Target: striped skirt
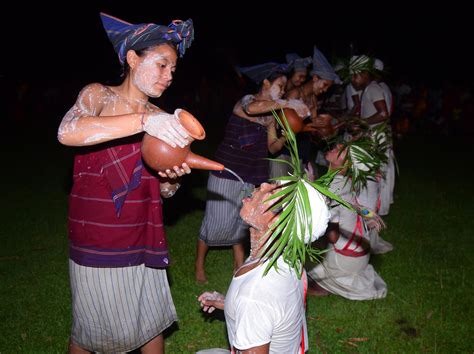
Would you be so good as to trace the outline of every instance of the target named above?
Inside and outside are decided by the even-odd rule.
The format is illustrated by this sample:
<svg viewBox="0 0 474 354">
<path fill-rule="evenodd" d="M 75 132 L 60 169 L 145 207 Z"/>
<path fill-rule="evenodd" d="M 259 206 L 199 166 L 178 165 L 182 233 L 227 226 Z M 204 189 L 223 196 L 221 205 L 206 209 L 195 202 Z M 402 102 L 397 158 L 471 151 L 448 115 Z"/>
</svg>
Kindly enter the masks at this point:
<svg viewBox="0 0 474 354">
<path fill-rule="evenodd" d="M 230 246 L 238 243 L 248 236 L 248 225 L 240 218 L 240 211 L 244 194 L 247 194 L 254 189 L 254 185 L 248 183 L 242 184 L 241 182 L 217 177 L 210 173 L 207 186 L 208 192 L 205 214 L 200 230 L 200 239 L 204 241 L 208 246 Z"/>
<path fill-rule="evenodd" d="M 81 266 L 70 260 L 69 265 L 70 280 L 72 295 L 72 309 L 73 317 L 71 337 L 72 342 L 81 347 L 90 351 L 105 353 L 114 353 L 131 351 L 142 346 L 152 339 L 160 334 L 178 318 L 171 296 L 165 269 L 150 268 L 143 265 L 117 268 L 98 268 Z"/>
</svg>

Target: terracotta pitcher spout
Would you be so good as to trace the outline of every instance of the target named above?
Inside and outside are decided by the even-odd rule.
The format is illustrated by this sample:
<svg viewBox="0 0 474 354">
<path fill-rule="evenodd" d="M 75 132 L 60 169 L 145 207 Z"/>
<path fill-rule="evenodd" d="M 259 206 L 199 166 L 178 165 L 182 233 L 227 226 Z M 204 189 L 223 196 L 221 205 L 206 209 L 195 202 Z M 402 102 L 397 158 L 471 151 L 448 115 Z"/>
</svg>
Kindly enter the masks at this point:
<svg viewBox="0 0 474 354">
<path fill-rule="evenodd" d="M 157 171 L 163 171 L 171 169 L 175 166 L 181 167 L 182 163 L 187 163 L 191 169 L 218 170 L 224 170 L 224 165 L 191 152 L 190 147 L 191 142 L 195 140 L 203 140 L 205 136 L 205 130 L 196 118 L 187 111 L 179 109 L 175 111 L 175 115 L 181 124 L 188 132 L 190 136 L 189 139 L 190 143 L 182 148 L 178 146 L 172 147 L 163 141 L 146 133 L 143 138 L 141 147 L 143 159 L 148 166 Z"/>
</svg>

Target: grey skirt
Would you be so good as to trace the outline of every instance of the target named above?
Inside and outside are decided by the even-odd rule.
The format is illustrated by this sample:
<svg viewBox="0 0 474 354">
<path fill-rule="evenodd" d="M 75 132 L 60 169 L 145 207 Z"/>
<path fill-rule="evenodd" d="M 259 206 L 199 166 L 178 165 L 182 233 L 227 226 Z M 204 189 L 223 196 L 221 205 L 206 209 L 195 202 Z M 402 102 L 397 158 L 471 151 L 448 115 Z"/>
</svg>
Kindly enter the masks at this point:
<svg viewBox="0 0 474 354">
<path fill-rule="evenodd" d="M 248 236 L 248 225 L 240 218 L 240 211 L 242 204 L 242 199 L 245 193 L 254 189 L 254 185 L 247 183 L 243 184 L 238 181 L 220 178 L 210 173 L 207 186 L 208 192 L 205 214 L 200 230 L 200 239 L 204 241 L 208 246 L 230 246 L 238 243 Z"/>
<path fill-rule="evenodd" d="M 172 300 L 167 278 L 166 270 L 146 267 L 144 265 L 115 268 L 98 268 L 82 266 L 69 259 L 69 268 L 72 297 L 72 311 L 73 317 L 71 339 L 73 343 L 87 350 L 104 353 L 115 353 L 131 351 L 142 346 L 152 339 L 160 334 L 177 319 L 175 307 Z"/>
</svg>

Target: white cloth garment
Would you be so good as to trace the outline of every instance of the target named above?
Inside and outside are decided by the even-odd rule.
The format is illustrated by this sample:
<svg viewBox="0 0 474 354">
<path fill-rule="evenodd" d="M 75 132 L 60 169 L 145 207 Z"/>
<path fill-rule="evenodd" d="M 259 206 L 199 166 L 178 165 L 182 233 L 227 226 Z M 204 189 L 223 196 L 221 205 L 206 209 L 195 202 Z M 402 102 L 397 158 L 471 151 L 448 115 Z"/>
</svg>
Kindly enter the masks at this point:
<svg viewBox="0 0 474 354">
<path fill-rule="evenodd" d="M 366 119 L 377 113 L 377 111 L 374 105 L 374 102 L 385 100 L 383 88 L 375 81 L 372 81 L 363 91 L 361 98 L 361 118 Z M 389 107 L 386 108 L 389 109 Z"/>
<path fill-rule="evenodd" d="M 386 297 L 387 288 L 386 284 L 369 263 L 370 254 L 364 251 L 363 242 L 369 243 L 368 232 L 361 217 L 352 211 L 340 205 L 334 205 L 331 211 L 331 223 L 338 223 L 340 236 L 335 245 L 330 244 L 323 262 L 308 271 L 308 276 L 323 288 L 332 293 L 353 300 L 368 300 Z M 350 183 L 345 183 L 346 179 L 338 174 L 331 184 L 331 190 L 346 200 L 353 201 L 354 197 L 350 190 Z"/>
<path fill-rule="evenodd" d="M 377 211 L 380 203 L 380 184 L 378 181 L 368 180 L 366 188 L 362 188 L 356 197 L 359 204 L 364 207 L 373 211 Z M 386 253 L 393 250 L 393 245 L 380 237 L 378 231 L 373 229 L 369 231 L 370 241 L 371 253 L 376 254 L 381 254 Z"/>
<path fill-rule="evenodd" d="M 390 205 L 393 201 L 393 192 L 395 181 L 395 169 L 393 149 L 390 146 L 387 151 L 388 163 L 382 166 L 382 170 L 384 177 L 380 182 L 379 190 L 377 192 L 377 201 L 375 209 L 372 204 L 368 205 L 364 204 L 363 205 L 374 211 L 378 211 L 379 215 L 387 215 L 389 211 Z M 384 83 L 377 83 L 373 80 L 364 90 L 361 100 L 361 118 L 368 118 L 377 112 L 377 111 L 373 103 L 381 100 L 385 101 L 389 115 L 392 113 L 392 102 L 393 98 L 389 87 Z M 373 195 L 368 199 L 371 203 L 373 200 Z M 374 127 L 382 123 L 373 124 Z"/>
<path fill-rule="evenodd" d="M 370 255 L 359 257 L 349 257 L 335 252 L 332 244 L 322 263 L 315 267 L 308 275 L 320 286 L 333 294 L 339 295 L 345 298 L 353 300 L 367 300 L 385 298 L 387 291 L 387 285 L 374 269 L 372 265 L 368 263 Z"/>
<path fill-rule="evenodd" d="M 276 354 L 285 353 L 292 354 L 301 351 L 302 331 L 304 331 L 304 338 L 307 338 L 304 299 L 304 273 L 301 279 L 280 258 L 278 262 L 278 272 L 272 267 L 267 275 L 263 276 L 266 264 L 262 264 L 242 275 L 233 278 L 227 293 L 224 307 L 229 343 L 237 349 L 243 350 L 262 345 L 270 342 L 270 353 Z"/>
<path fill-rule="evenodd" d="M 389 115 L 391 115 L 393 112 L 393 96 L 389 87 L 385 82 L 379 82 L 379 86 L 382 88 L 384 97 L 387 107 Z"/>
<path fill-rule="evenodd" d="M 389 214 L 390 209 L 390 205 L 394 202 L 393 195 L 395 183 L 396 174 L 395 167 L 395 159 L 393 149 L 389 148 L 387 151 L 387 164 L 385 164 L 381 167 L 383 177 L 380 181 L 380 201 L 379 206 L 377 212 L 380 216 L 384 216 Z"/>
<path fill-rule="evenodd" d="M 354 106 L 354 102 L 352 96 L 357 95 L 359 96 L 359 100 L 362 94 L 362 90 L 356 90 L 350 82 L 345 88 L 344 94 L 345 98 L 346 109 L 350 111 L 351 110 L 352 110 Z"/>
</svg>

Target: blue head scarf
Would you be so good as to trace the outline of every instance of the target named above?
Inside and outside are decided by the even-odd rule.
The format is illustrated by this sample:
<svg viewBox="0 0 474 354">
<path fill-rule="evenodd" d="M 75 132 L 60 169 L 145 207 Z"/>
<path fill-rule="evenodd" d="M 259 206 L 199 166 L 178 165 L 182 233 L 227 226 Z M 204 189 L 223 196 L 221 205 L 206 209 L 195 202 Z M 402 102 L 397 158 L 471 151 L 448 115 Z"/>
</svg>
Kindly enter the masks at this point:
<svg viewBox="0 0 474 354">
<path fill-rule="evenodd" d="M 313 68 L 310 74 L 313 75 L 315 74 L 322 79 L 335 81 L 333 83 L 339 84 L 342 82 L 332 66 L 327 60 L 323 53 L 314 46 L 313 61 Z"/>
<path fill-rule="evenodd" d="M 301 58 L 298 54 L 294 53 L 290 53 L 285 56 L 290 71 L 291 70 L 298 71 L 306 70 L 307 68 L 311 63 L 311 57 Z"/>
<path fill-rule="evenodd" d="M 270 62 L 253 66 L 245 67 L 238 67 L 239 71 L 244 75 L 248 77 L 257 84 L 262 83 L 266 79 L 270 79 L 277 75 L 286 75 L 288 72 L 288 64 L 279 64 L 274 62 Z"/>
<path fill-rule="evenodd" d="M 118 54 L 120 62 L 123 66 L 126 58 L 127 51 L 131 49 L 136 50 L 140 50 L 155 45 L 169 43 L 177 46 L 177 50 L 180 56 L 183 56 L 187 48 L 189 48 L 194 38 L 194 32 L 193 23 L 191 19 L 185 21 L 175 20 L 167 26 L 159 25 L 151 23 L 145 24 L 131 24 L 119 19 L 104 13 L 100 13 L 101 18 L 103 25 L 116 53 Z"/>
</svg>

